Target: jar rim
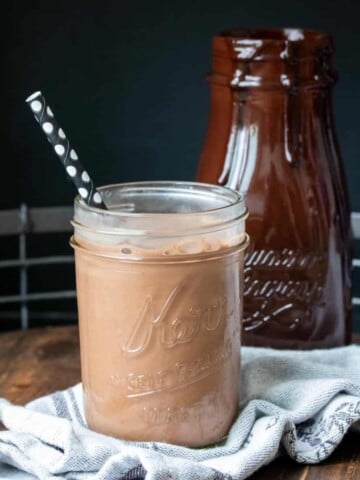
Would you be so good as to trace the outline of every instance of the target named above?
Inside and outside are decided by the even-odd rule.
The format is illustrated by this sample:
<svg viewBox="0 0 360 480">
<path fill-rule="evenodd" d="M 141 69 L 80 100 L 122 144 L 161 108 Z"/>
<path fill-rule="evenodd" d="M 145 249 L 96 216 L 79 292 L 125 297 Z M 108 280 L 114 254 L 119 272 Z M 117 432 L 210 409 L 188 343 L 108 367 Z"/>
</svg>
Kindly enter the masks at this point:
<svg viewBox="0 0 360 480">
<path fill-rule="evenodd" d="M 245 204 L 244 194 L 241 193 L 227 187 L 199 182 L 183 181 L 143 181 L 139 182 L 131 182 L 117 183 L 101 186 L 96 189 L 102 194 L 109 189 L 121 188 L 124 192 L 128 192 L 132 189 L 146 189 L 155 188 L 164 190 L 174 188 L 178 190 L 182 187 L 186 187 L 190 191 L 195 192 L 206 191 L 210 192 L 214 195 L 222 196 L 224 199 L 227 194 L 228 203 L 218 207 L 188 212 L 135 212 L 129 211 L 105 210 L 101 208 L 87 204 L 79 194 L 74 199 L 75 207 L 81 208 L 90 212 L 121 218 L 125 216 L 132 218 L 137 218 L 153 216 L 165 217 L 165 215 L 178 218 L 184 216 L 196 217 L 207 213 L 218 212 L 227 209 L 233 205 L 240 204 L 243 208 L 243 216 L 247 215 L 247 210 Z M 102 198 L 106 202 L 106 196 Z"/>
<path fill-rule="evenodd" d="M 133 238 L 156 237 L 178 237 L 195 233 L 218 232 L 240 223 L 244 223 L 248 213 L 245 203 L 244 195 L 226 187 L 196 182 L 174 181 L 148 181 L 144 182 L 133 182 L 108 185 L 98 188 L 104 202 L 110 209 L 106 210 L 88 205 L 79 195 L 75 199 L 74 217 L 72 223 L 76 231 L 89 235 L 92 231 L 96 235 L 129 237 Z"/>
</svg>

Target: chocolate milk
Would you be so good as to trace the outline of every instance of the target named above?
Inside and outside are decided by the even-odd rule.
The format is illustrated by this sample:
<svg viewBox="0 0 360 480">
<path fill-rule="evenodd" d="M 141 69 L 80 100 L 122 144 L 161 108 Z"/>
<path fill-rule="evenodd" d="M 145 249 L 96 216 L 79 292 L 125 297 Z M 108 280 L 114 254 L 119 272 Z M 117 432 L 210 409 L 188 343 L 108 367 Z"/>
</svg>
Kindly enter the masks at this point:
<svg viewBox="0 0 360 480">
<path fill-rule="evenodd" d="M 212 69 L 209 79 L 211 86 L 211 106 L 207 133 L 199 167 L 198 180 L 223 184 L 245 193 L 250 214 L 247 229 L 251 239 L 245 265 L 244 314 L 244 343 L 249 345 L 304 349 L 337 347 L 349 341 L 351 334 L 351 243 L 350 212 L 345 177 L 337 143 L 332 111 L 331 94 L 336 78 L 332 63 L 333 42 L 330 35 L 317 31 L 298 29 L 249 29 L 228 31 L 213 38 Z"/>
<path fill-rule="evenodd" d="M 241 279 L 239 272 L 243 270 L 243 252 L 247 241 L 244 232 L 224 242 L 224 235 L 216 234 L 217 239 L 204 236 L 194 236 L 164 244 L 162 248 L 146 249 L 128 243 L 117 245 L 103 245 L 91 243 L 82 231 L 76 232 L 72 243 L 75 249 L 77 293 L 80 327 L 82 377 L 86 417 L 90 427 L 99 432 L 113 436 L 136 441 L 160 441 L 196 447 L 217 442 L 226 435 L 237 412 L 240 376 Z M 156 231 L 156 221 L 152 228 Z"/>
</svg>

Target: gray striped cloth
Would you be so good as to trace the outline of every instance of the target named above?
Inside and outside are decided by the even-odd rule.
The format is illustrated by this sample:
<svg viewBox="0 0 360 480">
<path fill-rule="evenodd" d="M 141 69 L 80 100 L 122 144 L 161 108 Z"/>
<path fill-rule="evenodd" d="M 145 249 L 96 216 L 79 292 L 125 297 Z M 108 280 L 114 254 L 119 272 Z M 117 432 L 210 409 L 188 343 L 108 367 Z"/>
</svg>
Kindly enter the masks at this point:
<svg viewBox="0 0 360 480">
<path fill-rule="evenodd" d="M 37 399 L 23 407 L 14 405 L 0 398 L 0 419 L 7 430 L 0 432 L 0 479 L 8 479 L 129 480 L 141 479 L 152 480 L 221 480 L 244 479 L 279 455 L 286 454 L 299 463 L 317 463 L 329 457 L 349 428 L 360 431 L 360 347 L 350 346 L 336 349 L 299 352 L 243 347 L 241 400 L 238 417 L 224 442 L 208 448 L 194 449 L 159 443 L 139 443 L 120 440 L 92 432 L 87 428 L 82 407 L 82 390 L 81 385 Z"/>
</svg>

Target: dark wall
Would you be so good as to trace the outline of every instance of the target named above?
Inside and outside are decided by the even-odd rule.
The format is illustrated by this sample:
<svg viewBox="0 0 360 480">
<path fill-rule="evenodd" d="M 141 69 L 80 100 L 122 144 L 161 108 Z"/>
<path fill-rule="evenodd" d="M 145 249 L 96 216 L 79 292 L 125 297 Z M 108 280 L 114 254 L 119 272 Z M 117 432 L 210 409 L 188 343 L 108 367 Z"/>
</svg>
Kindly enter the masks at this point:
<svg viewBox="0 0 360 480">
<path fill-rule="evenodd" d="M 3 71 L 1 152 L 2 156 L 2 180 L 0 192 L 0 208 L 12 208 L 24 201 L 33 206 L 70 204 L 74 195 L 73 187 L 65 178 L 62 167 L 40 131 L 23 99 L 34 90 L 42 89 L 63 127 L 98 184 L 129 180 L 152 179 L 190 179 L 194 177 L 205 130 L 209 103 L 209 90 L 204 80 L 210 65 L 211 36 L 222 29 L 238 26 L 288 26 L 317 28 L 333 32 L 336 44 L 336 65 L 340 73 L 340 81 L 335 92 L 335 103 L 338 131 L 348 178 L 353 209 L 360 210 L 359 113 L 360 109 L 359 10 L 357 1 L 302 0 L 186 1 L 176 3 L 165 1 L 90 1 L 13 0 L 3 3 Z"/>
<path fill-rule="evenodd" d="M 3 61 L 3 76 L 7 84 L 2 96 L 2 105 L 7 104 L 8 116 L 4 118 L 8 135 L 3 136 L 2 154 L 8 180 L 0 191 L 0 208 L 16 206 L 21 200 L 33 205 L 70 204 L 74 193 L 72 186 L 65 180 L 60 165 L 24 103 L 25 96 L 40 88 L 48 99 L 68 135 L 99 184 L 116 181 L 147 179 L 188 179 L 194 176 L 205 130 L 208 111 L 209 91 L 204 79 L 210 64 L 210 41 L 213 34 L 226 28 L 236 26 L 302 26 L 333 31 L 336 44 L 336 64 L 341 76 L 335 94 L 337 125 L 348 176 L 353 207 L 360 210 L 360 191 L 357 187 L 360 181 L 358 122 L 360 107 L 360 63 L 359 59 L 360 37 L 357 2 L 345 0 L 341 2 L 292 0 L 212 1 L 187 1 L 176 3 L 166 1 L 138 2 L 75 0 L 69 2 L 34 0 L 12 0 L 8 5 L 7 33 L 5 37 L 6 57 Z M 44 189 L 44 177 L 49 187 Z"/>
</svg>

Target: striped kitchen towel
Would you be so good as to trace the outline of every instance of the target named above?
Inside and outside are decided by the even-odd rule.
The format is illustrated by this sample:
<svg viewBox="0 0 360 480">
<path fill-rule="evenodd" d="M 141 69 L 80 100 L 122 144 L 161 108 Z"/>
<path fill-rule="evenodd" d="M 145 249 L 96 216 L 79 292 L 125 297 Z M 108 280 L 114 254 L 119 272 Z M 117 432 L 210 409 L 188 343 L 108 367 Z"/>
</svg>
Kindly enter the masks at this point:
<svg viewBox="0 0 360 480">
<path fill-rule="evenodd" d="M 87 428 L 82 405 L 82 389 L 81 385 L 37 399 L 23 407 L 14 405 L 4 399 L 0 399 L 0 420 L 7 430 L 0 432 L 0 479 L 9 479 L 128 480 L 142 479 L 151 480 L 221 480 L 244 479 L 279 455 L 286 454 L 300 463 L 317 463 L 328 457 L 340 442 L 349 428 L 360 431 L 360 347 L 349 346 L 338 349 L 306 351 L 283 351 L 246 347 L 242 349 L 242 376 L 239 414 L 226 439 L 220 444 L 205 448 L 195 449 L 154 442 L 139 443 L 121 440 L 95 433 Z"/>
</svg>

